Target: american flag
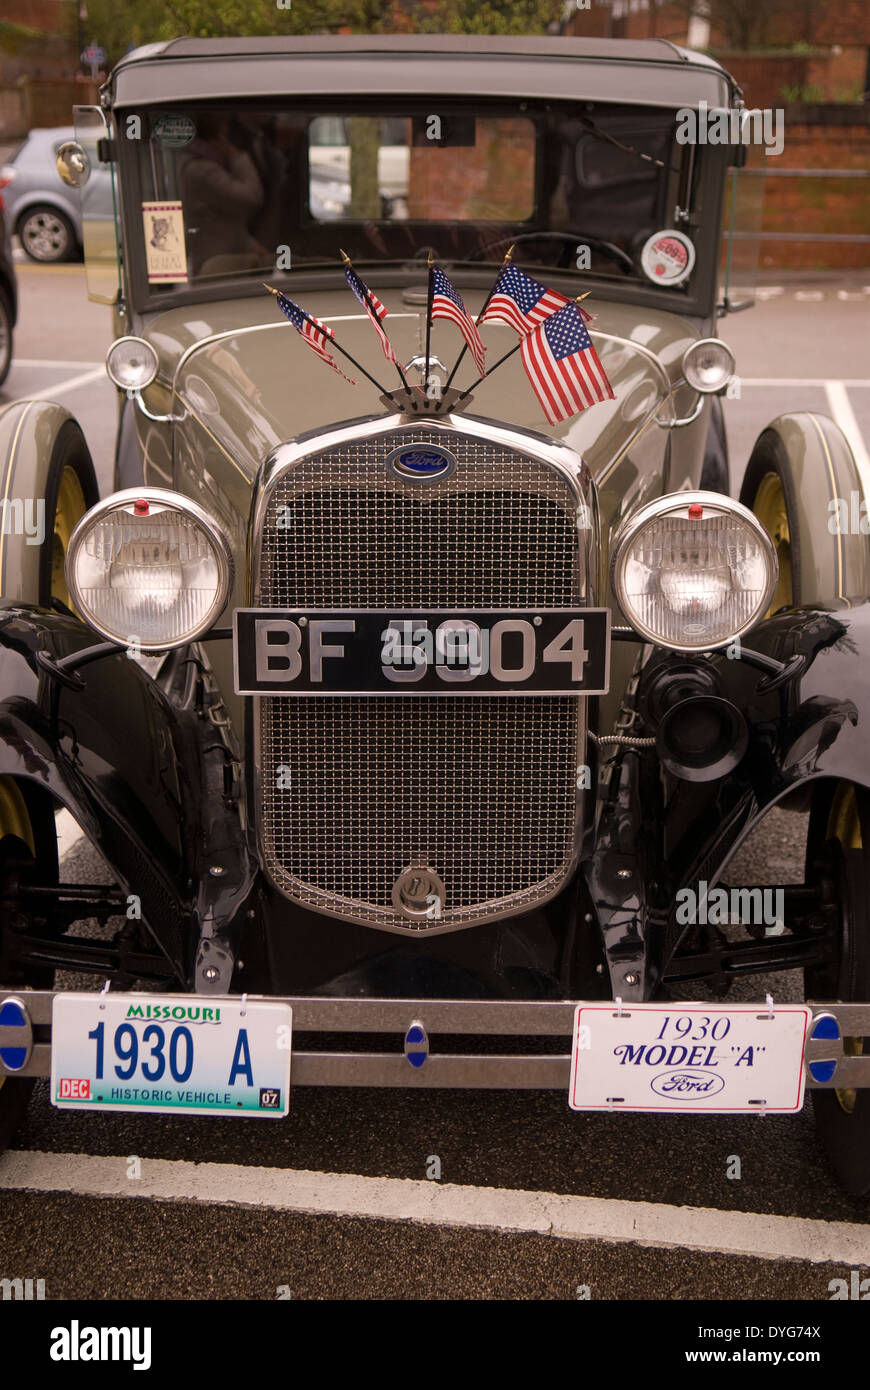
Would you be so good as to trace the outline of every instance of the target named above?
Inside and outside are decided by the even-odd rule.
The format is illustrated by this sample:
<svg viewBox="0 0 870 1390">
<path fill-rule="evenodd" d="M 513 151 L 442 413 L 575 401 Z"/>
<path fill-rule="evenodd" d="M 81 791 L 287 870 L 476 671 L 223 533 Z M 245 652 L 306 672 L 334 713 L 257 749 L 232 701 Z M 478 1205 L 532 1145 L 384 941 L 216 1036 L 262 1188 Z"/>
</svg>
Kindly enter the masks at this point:
<svg viewBox="0 0 870 1390">
<path fill-rule="evenodd" d="M 513 265 L 508 265 L 501 270 L 491 297 L 480 319 L 480 323 L 496 320 L 503 322 L 514 329 L 522 338 L 552 313 L 572 302 L 563 294 L 547 288 Z"/>
<path fill-rule="evenodd" d="M 485 375 L 485 349 L 473 320 L 468 313 L 458 292 L 443 272 L 434 267 L 432 271 L 433 281 L 432 318 L 450 319 L 458 325 L 470 350 L 480 377 Z"/>
<path fill-rule="evenodd" d="M 296 304 L 282 293 L 278 292 L 275 297 L 281 311 L 297 330 L 306 342 L 324 362 L 351 384 L 357 384 L 340 369 L 326 348 L 326 342 L 335 336 L 332 329 L 304 311 Z"/>
<path fill-rule="evenodd" d="M 372 291 L 367 288 L 351 266 L 345 268 L 346 279 L 349 287 L 359 302 L 365 308 L 368 315 L 379 336 L 384 354 L 388 361 L 396 362 L 395 353 L 381 325 L 381 321 L 386 317 L 388 312 L 385 306 Z"/>
<path fill-rule="evenodd" d="M 524 367 L 549 422 L 555 425 L 596 402 L 615 397 L 577 305 L 570 302 L 541 323 L 521 340 L 520 351 Z"/>
</svg>

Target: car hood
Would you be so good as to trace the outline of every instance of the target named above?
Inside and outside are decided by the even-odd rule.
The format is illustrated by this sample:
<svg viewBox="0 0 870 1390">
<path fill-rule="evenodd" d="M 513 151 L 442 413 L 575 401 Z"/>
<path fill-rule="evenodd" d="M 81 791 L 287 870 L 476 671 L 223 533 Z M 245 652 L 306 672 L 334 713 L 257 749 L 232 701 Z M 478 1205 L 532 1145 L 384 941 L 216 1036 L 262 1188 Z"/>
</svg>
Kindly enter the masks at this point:
<svg viewBox="0 0 870 1390">
<path fill-rule="evenodd" d="M 278 444 L 298 435 L 385 410 L 376 387 L 350 362 L 332 349 L 338 372 L 326 365 L 283 318 L 273 299 L 264 292 L 256 297 L 172 310 L 154 317 L 144 330 L 159 352 L 161 381 L 172 385 L 185 414 L 184 428 L 204 428 L 252 479 L 267 454 Z M 559 426 L 549 426 L 516 353 L 494 372 L 493 365 L 516 345 L 516 334 L 506 326 L 491 323 L 482 330 L 491 375 L 474 390 L 468 413 L 563 440 L 584 457 L 595 475 L 617 457 L 668 396 L 671 382 L 678 379 L 681 354 L 698 333 L 688 318 L 600 300 L 594 307 L 593 341 L 615 392 L 615 400 L 599 403 Z M 344 348 L 388 390 L 401 386 L 395 366 L 385 359 L 373 327 L 346 289 L 300 293 L 302 306 L 330 325 Z M 385 325 L 400 362 L 422 351 L 426 310 L 404 302 L 401 290 L 378 290 L 390 313 Z M 450 368 L 463 344 L 456 326 L 439 320 L 433 326 L 431 352 Z M 462 389 L 471 385 L 477 373 L 467 352 L 453 382 Z M 482 295 L 469 292 L 465 301 L 473 314 L 482 306 Z"/>
</svg>

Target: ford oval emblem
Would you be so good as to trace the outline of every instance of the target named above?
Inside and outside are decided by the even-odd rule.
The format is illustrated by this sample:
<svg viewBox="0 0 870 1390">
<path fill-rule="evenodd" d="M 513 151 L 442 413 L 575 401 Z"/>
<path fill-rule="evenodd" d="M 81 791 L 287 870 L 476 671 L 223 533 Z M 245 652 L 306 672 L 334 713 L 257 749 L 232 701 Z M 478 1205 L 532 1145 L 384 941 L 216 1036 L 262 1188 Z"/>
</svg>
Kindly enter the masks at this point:
<svg viewBox="0 0 870 1390">
<path fill-rule="evenodd" d="M 676 1068 L 656 1076 L 650 1083 L 651 1089 L 660 1096 L 666 1097 L 679 1096 L 684 1099 L 694 1097 L 704 1098 L 714 1095 L 723 1089 L 725 1082 L 722 1076 L 697 1068 Z"/>
<path fill-rule="evenodd" d="M 404 481 L 419 482 L 429 482 L 444 479 L 452 472 L 456 465 L 456 458 L 445 449 L 437 445 L 405 446 L 392 450 L 386 461 L 388 470 Z"/>
</svg>

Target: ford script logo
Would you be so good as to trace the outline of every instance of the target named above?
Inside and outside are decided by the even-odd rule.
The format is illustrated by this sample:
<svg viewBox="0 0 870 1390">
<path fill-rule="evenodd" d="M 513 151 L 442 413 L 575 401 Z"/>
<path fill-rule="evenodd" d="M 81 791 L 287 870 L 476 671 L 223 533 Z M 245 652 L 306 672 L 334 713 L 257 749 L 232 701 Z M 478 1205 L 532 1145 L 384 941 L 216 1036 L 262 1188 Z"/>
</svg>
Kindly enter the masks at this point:
<svg viewBox="0 0 870 1390">
<path fill-rule="evenodd" d="M 664 1097 L 677 1096 L 712 1096 L 723 1089 L 725 1082 L 722 1076 L 699 1069 L 680 1068 L 659 1074 L 650 1082 L 651 1088 L 655 1093 Z"/>
<path fill-rule="evenodd" d="M 456 465 L 455 457 L 445 449 L 434 445 L 412 447 L 402 446 L 392 451 L 386 460 L 388 470 L 405 481 L 424 482 L 445 478 L 452 472 Z"/>
</svg>

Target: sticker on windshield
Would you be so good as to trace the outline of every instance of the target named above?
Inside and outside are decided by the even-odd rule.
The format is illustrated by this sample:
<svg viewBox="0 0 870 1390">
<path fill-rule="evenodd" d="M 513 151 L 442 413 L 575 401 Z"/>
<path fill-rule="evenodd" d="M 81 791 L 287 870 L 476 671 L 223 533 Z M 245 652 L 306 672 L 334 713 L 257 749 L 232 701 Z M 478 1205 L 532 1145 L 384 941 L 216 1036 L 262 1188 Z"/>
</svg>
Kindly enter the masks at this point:
<svg viewBox="0 0 870 1390">
<path fill-rule="evenodd" d="M 196 134 L 196 127 L 192 119 L 186 115 L 173 113 L 165 113 L 157 118 L 152 127 L 152 137 L 167 147 L 177 148 L 185 146 L 193 140 Z"/>
<path fill-rule="evenodd" d="M 148 283 L 185 282 L 188 278 L 182 207 L 181 201 L 160 202 L 144 201 L 142 207 L 146 252 Z"/>
<path fill-rule="evenodd" d="M 663 230 L 652 235 L 645 243 L 641 253 L 641 264 L 644 274 L 654 283 L 669 286 L 680 284 L 691 274 L 695 260 L 695 250 L 693 244 L 684 233 L 674 230 Z"/>
</svg>

